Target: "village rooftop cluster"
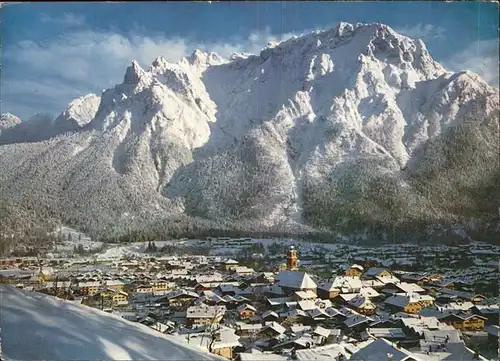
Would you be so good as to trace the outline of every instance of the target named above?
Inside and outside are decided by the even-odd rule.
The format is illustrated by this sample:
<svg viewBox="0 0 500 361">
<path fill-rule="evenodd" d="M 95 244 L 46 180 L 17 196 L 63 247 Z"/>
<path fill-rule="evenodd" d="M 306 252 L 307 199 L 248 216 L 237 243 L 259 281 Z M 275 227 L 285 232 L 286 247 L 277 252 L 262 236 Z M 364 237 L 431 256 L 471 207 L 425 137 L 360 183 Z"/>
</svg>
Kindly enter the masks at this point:
<svg viewBox="0 0 500 361">
<path fill-rule="evenodd" d="M 251 239 L 233 240 L 224 238 L 194 241 L 197 247 L 211 249 L 207 254 L 182 254 L 182 250 L 168 254 L 149 245 L 128 254 L 82 257 L 20 257 L 0 260 L 0 281 L 27 290 L 48 294 L 116 314 L 130 321 L 144 324 L 157 331 L 231 360 L 335 360 L 423 361 L 490 360 L 497 357 L 499 332 L 498 265 L 498 248 L 483 244 L 450 247 L 444 246 L 422 247 L 403 246 L 374 249 L 343 245 L 330 246 L 295 242 L 271 243 L 256 247 Z M 242 252 L 243 249 L 258 249 L 260 253 Z M 446 264 L 439 263 L 441 258 L 447 258 Z"/>
</svg>

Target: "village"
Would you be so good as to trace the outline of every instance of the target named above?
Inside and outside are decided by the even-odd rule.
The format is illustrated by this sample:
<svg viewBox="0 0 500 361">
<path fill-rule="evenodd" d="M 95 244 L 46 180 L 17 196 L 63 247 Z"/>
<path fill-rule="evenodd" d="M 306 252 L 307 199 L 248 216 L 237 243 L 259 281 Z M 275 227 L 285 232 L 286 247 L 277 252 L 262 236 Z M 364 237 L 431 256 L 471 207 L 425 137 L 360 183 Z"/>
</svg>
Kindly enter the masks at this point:
<svg viewBox="0 0 500 361">
<path fill-rule="evenodd" d="M 479 243 L 455 246 L 392 245 L 374 248 L 341 244 L 329 245 L 287 241 L 257 241 L 250 239 L 211 238 L 203 240 L 186 240 L 159 245 L 150 243 L 119 252 L 108 250 L 100 254 L 79 255 L 53 252 L 42 257 L 21 257 L 0 259 L 0 282 L 25 290 L 47 294 L 115 314 L 130 321 L 144 324 L 157 331 L 231 360 L 341 360 L 420 361 L 493 360 L 498 357 L 500 302 L 498 295 L 499 250 L 497 246 Z"/>
</svg>

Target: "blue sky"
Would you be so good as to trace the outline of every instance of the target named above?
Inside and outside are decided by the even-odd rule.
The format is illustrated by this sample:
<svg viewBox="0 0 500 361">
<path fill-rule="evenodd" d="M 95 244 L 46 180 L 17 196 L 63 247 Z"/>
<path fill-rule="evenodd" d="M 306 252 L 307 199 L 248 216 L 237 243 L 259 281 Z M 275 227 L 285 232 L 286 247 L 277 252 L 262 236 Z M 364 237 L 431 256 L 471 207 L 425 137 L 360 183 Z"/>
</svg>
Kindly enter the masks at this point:
<svg viewBox="0 0 500 361">
<path fill-rule="evenodd" d="M 477 72 L 489 82 L 498 86 L 498 4 L 491 2 L 244 2 L 144 2 L 129 3 L 18 3 L 2 7 L 2 46 L 1 111 L 14 113 L 24 119 L 38 112 L 60 113 L 72 99 L 90 92 L 100 94 L 103 90 L 121 82 L 127 66 L 135 59 L 146 68 L 160 54 L 173 62 L 199 48 L 228 56 L 235 51 L 256 53 L 268 43 L 310 31 L 330 28 L 341 22 L 379 22 L 389 25 L 402 34 L 423 39 L 433 57 L 449 69 L 455 71 L 467 69 Z"/>
</svg>

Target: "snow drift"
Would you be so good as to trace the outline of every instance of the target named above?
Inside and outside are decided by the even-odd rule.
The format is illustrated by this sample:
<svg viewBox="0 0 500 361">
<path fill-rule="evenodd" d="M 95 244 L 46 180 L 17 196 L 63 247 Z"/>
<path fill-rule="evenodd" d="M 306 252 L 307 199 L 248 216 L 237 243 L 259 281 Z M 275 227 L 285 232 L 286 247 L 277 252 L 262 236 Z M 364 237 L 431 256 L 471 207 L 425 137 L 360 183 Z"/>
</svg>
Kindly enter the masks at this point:
<svg viewBox="0 0 500 361">
<path fill-rule="evenodd" d="M 168 360 L 185 361 L 192 360 L 225 360 L 222 358 L 205 352 L 201 349 L 183 343 L 141 324 L 129 322 L 117 316 L 85 306 L 38 293 L 24 291 L 0 284 L 0 297 L 2 305 L 0 320 L 2 347 L 3 356 L 11 360 Z"/>
</svg>

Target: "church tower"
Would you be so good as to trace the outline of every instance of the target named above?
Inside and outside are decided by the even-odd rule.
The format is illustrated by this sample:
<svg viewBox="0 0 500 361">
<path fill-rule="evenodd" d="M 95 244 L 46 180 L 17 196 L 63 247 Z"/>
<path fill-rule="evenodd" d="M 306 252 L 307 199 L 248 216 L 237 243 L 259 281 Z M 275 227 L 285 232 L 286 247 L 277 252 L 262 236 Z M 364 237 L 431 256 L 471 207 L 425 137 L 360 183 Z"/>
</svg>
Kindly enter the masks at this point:
<svg viewBox="0 0 500 361">
<path fill-rule="evenodd" d="M 287 253 L 287 269 L 290 270 L 295 270 L 297 267 L 297 252 L 294 246 L 290 246 L 290 247 Z"/>
</svg>

